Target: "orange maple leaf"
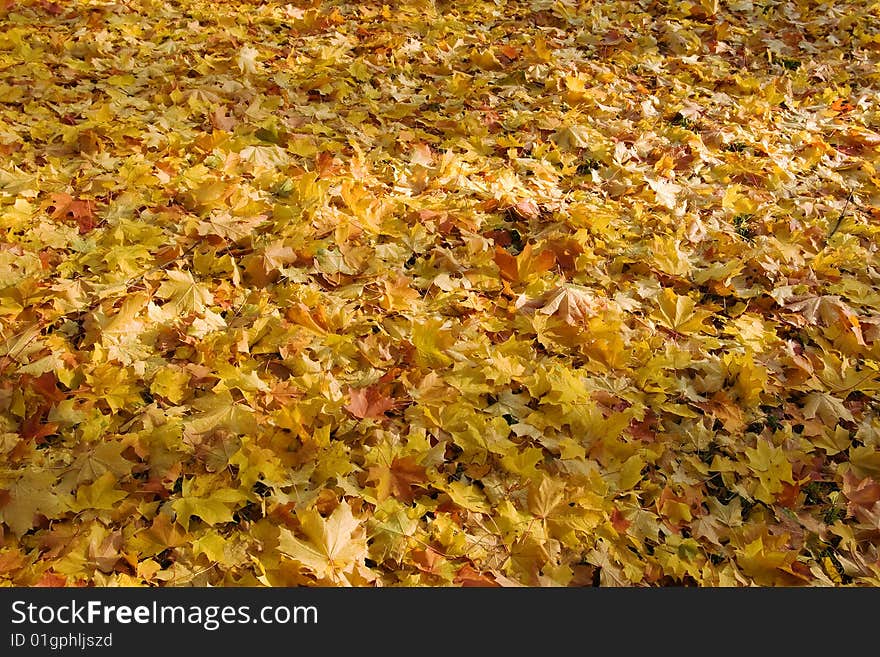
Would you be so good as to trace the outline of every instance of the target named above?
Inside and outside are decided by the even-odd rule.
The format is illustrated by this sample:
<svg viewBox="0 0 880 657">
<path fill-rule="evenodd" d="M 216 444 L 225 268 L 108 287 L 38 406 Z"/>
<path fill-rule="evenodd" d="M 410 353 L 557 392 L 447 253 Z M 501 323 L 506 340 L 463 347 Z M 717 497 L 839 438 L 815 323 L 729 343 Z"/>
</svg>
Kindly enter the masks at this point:
<svg viewBox="0 0 880 657">
<path fill-rule="evenodd" d="M 441 575 L 440 566 L 444 559 L 443 555 L 431 547 L 424 548 L 426 549 L 414 550 L 411 553 L 411 557 L 414 564 L 423 572 L 434 575 Z"/>
<path fill-rule="evenodd" d="M 18 549 L 13 548 L 8 551 L 0 553 L 0 574 L 12 573 L 21 567 L 26 563 L 26 559 L 25 554 Z"/>
<path fill-rule="evenodd" d="M 609 519 L 614 529 L 621 534 L 625 533 L 631 524 L 620 511 L 618 508 L 614 508 Z"/>
<path fill-rule="evenodd" d="M 380 502 L 390 496 L 408 504 L 415 499 L 414 487 L 426 482 L 426 468 L 416 463 L 413 457 L 409 456 L 403 458 L 395 458 L 390 467 L 385 465 L 374 466 L 369 469 L 367 482 L 375 483 L 377 491 L 377 497 Z"/>
<path fill-rule="evenodd" d="M 513 219 L 534 220 L 540 218 L 541 212 L 540 206 L 534 201 L 530 199 L 524 199 L 519 201 L 515 204 L 507 208 L 506 212 L 509 217 Z"/>
<path fill-rule="evenodd" d="M 519 255 L 515 256 L 508 253 L 503 248 L 496 246 L 494 259 L 500 270 L 502 277 L 511 282 L 524 282 L 536 275 L 549 270 L 556 264 L 556 258 L 553 251 L 546 249 L 535 255 L 531 244 L 527 244 Z"/>
<path fill-rule="evenodd" d="M 349 389 L 350 402 L 343 407 L 355 417 L 361 419 L 379 419 L 384 418 L 385 413 L 393 408 L 395 404 L 394 400 L 381 392 L 374 385 L 369 387 L 357 389 L 353 388 Z"/>
<path fill-rule="evenodd" d="M 77 224 L 80 234 L 88 232 L 96 226 L 93 207 L 91 200 L 75 199 L 70 195 L 65 193 L 53 193 L 50 198 L 50 202 L 44 207 L 51 208 L 51 219 L 73 221 Z"/>
<path fill-rule="evenodd" d="M 842 98 L 839 98 L 831 103 L 830 108 L 834 111 L 844 113 L 851 111 L 856 108 L 853 104 Z"/>
<path fill-rule="evenodd" d="M 459 570 L 455 576 L 453 582 L 464 587 L 499 587 L 500 585 L 493 579 L 487 575 L 481 573 L 475 569 L 469 564 L 465 564 Z"/>
<path fill-rule="evenodd" d="M 510 60 L 515 60 L 520 56 L 521 52 L 521 48 L 515 46 L 509 45 L 504 45 L 499 48 L 500 53 L 504 56 Z"/>
<path fill-rule="evenodd" d="M 53 571 L 45 571 L 38 582 L 32 586 L 39 587 L 54 588 L 65 587 L 67 583 L 67 577 L 63 575 L 58 574 Z"/>
</svg>

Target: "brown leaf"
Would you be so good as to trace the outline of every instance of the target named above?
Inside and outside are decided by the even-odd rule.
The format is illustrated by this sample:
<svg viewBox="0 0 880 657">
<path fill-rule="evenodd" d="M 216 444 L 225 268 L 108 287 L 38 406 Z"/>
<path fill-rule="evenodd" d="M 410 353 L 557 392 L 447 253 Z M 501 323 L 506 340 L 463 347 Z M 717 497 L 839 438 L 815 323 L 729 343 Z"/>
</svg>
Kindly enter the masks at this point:
<svg viewBox="0 0 880 657">
<path fill-rule="evenodd" d="M 870 476 L 861 480 L 849 470 L 844 476 L 844 484 L 842 490 L 845 497 L 849 500 L 849 504 L 854 507 L 863 507 L 870 508 L 880 500 L 880 483 L 874 481 Z"/>
<path fill-rule="evenodd" d="M 19 432 L 20 436 L 26 441 L 32 440 L 39 445 L 46 443 L 45 438 L 56 433 L 58 427 L 57 423 L 45 421 L 45 413 L 49 410 L 45 407 L 40 407 L 34 413 L 27 417 L 20 427 Z"/>
<path fill-rule="evenodd" d="M 218 106 L 210 113 L 209 118 L 211 124 L 213 128 L 224 131 L 232 131 L 239 122 L 236 118 L 227 116 L 226 112 L 226 108 L 222 106 Z"/>
<path fill-rule="evenodd" d="M 29 379 L 31 389 L 38 393 L 44 401 L 54 404 L 66 398 L 66 394 L 57 387 L 57 377 L 51 372 L 47 372 L 37 377 L 32 377 L 29 375 L 25 375 L 26 379 Z"/>
<path fill-rule="evenodd" d="M 119 560 L 121 556 L 120 549 L 123 544 L 123 536 L 121 531 L 118 530 L 107 535 L 101 543 L 93 542 L 90 544 L 88 554 L 91 561 L 93 561 L 97 568 L 105 573 L 109 573 L 113 571 L 116 564 Z"/>
</svg>

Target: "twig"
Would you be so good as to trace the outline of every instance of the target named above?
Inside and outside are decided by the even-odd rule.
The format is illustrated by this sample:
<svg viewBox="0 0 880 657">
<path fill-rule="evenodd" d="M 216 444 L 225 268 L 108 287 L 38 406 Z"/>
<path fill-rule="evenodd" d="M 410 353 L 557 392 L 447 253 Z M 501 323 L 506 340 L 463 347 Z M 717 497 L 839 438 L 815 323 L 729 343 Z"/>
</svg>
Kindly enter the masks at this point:
<svg viewBox="0 0 880 657">
<path fill-rule="evenodd" d="M 835 224 L 833 228 L 828 235 L 826 239 L 826 244 L 837 231 L 841 225 L 853 196 L 853 192 L 851 190 L 847 197 L 844 207 Z"/>
</svg>

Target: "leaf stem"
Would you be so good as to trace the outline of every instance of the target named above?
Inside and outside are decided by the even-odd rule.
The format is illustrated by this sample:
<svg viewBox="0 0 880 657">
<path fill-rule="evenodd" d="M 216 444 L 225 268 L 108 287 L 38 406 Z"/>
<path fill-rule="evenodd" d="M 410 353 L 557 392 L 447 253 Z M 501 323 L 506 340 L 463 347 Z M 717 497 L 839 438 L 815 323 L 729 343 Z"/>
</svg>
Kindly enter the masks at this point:
<svg viewBox="0 0 880 657">
<path fill-rule="evenodd" d="M 854 193 L 850 191 L 846 199 L 845 205 L 834 226 L 828 235 L 826 239 L 826 244 L 837 231 L 841 225 L 845 216 Z"/>
</svg>

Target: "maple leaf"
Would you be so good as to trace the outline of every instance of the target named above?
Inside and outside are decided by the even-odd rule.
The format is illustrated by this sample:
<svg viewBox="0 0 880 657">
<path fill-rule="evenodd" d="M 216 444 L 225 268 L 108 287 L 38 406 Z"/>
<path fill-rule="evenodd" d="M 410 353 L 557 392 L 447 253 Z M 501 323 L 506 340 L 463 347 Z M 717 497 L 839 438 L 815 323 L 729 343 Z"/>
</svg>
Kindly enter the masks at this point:
<svg viewBox="0 0 880 657">
<path fill-rule="evenodd" d="M 528 503 L 530 511 L 534 513 L 537 518 L 544 519 L 550 518 L 554 513 L 558 509 L 563 505 L 565 498 L 564 483 L 552 479 L 546 476 L 542 476 L 540 483 L 536 486 L 532 485 L 529 490 L 528 497 Z"/>
<path fill-rule="evenodd" d="M 521 253 L 515 256 L 508 253 L 502 247 L 496 247 L 494 258 L 503 278 L 514 283 L 528 282 L 531 278 L 552 268 L 556 262 L 556 257 L 552 250 L 547 249 L 543 250 L 538 254 L 534 254 L 532 244 L 526 244 Z"/>
<path fill-rule="evenodd" d="M 236 434 L 244 434 L 251 433 L 257 426 L 253 408 L 245 404 L 235 402 L 229 391 L 222 391 L 199 398 L 193 403 L 194 407 L 201 412 L 193 417 L 186 420 L 184 427 L 184 435 L 195 438 L 207 435 L 218 429 L 224 429 Z"/>
<path fill-rule="evenodd" d="M 195 446 L 196 457 L 205 464 L 205 469 L 209 472 L 215 472 L 227 466 L 241 447 L 242 443 L 241 438 L 221 429 L 214 431 Z"/>
<path fill-rule="evenodd" d="M 33 585 L 37 587 L 58 588 L 67 586 L 68 577 L 51 571 L 46 571 L 41 576 L 39 580 Z"/>
<path fill-rule="evenodd" d="M 678 195 L 682 190 L 681 186 L 666 180 L 647 177 L 646 182 L 653 192 L 658 203 L 671 210 L 675 210 L 678 203 Z"/>
<path fill-rule="evenodd" d="M 385 413 L 394 408 L 395 404 L 394 400 L 382 393 L 377 386 L 370 386 L 366 388 L 349 388 L 349 392 L 350 402 L 343 407 L 347 410 L 355 417 L 361 419 L 380 419 L 385 417 Z"/>
<path fill-rule="evenodd" d="M 494 578 L 478 571 L 474 567 L 469 564 L 464 564 L 458 571 L 454 577 L 453 582 L 464 587 L 497 587 L 501 586 Z"/>
<path fill-rule="evenodd" d="M 180 403 L 187 396 L 190 391 L 188 385 L 191 378 L 190 374 L 180 369 L 169 366 L 158 371 L 153 378 L 150 384 L 150 392 L 154 395 L 161 395 L 170 401 L 175 404 Z"/>
<path fill-rule="evenodd" d="M 373 482 L 376 487 L 376 499 L 380 502 L 391 496 L 409 505 L 415 498 L 414 487 L 426 482 L 426 469 L 414 461 L 414 457 L 408 456 L 403 458 L 394 458 L 390 466 L 380 465 L 369 467 L 367 483 Z"/>
<path fill-rule="evenodd" d="M 127 492 L 117 488 L 118 478 L 110 471 L 106 471 L 92 483 L 87 485 L 79 485 L 76 491 L 76 498 L 70 507 L 75 511 L 81 511 L 85 509 L 111 510 L 115 508 L 118 503 L 127 496 Z"/>
<path fill-rule="evenodd" d="M 541 314 L 556 316 L 569 326 L 579 326 L 584 324 L 586 320 L 597 315 L 600 310 L 604 308 L 605 302 L 596 298 L 590 289 L 582 286 L 566 283 L 546 293 L 538 299 L 528 301 L 522 296 L 517 300 L 516 307 L 523 310 L 534 310 Z"/>
<path fill-rule="evenodd" d="M 453 362 L 451 357 L 445 351 L 452 346 L 454 339 L 448 328 L 447 322 L 434 318 L 414 323 L 412 327 L 412 341 L 422 362 L 431 367 L 441 368 L 449 365 Z"/>
<path fill-rule="evenodd" d="M 26 559 L 25 553 L 18 549 L 12 548 L 8 549 L 0 550 L 0 575 L 6 575 L 19 569 L 25 563 Z"/>
<path fill-rule="evenodd" d="M 172 503 L 172 507 L 177 515 L 177 521 L 189 532 L 191 517 L 196 516 L 209 525 L 225 523 L 233 521 L 233 510 L 248 498 L 242 491 L 228 487 L 207 489 L 206 485 L 201 483 L 195 478 L 183 480 L 181 497 Z"/>
<path fill-rule="evenodd" d="M 236 58 L 236 64 L 241 72 L 247 75 L 251 75 L 258 72 L 258 65 L 257 58 L 260 53 L 259 49 L 246 45 L 240 49 Z"/>
<path fill-rule="evenodd" d="M 58 423 L 44 421 L 47 408 L 41 406 L 35 413 L 24 419 L 19 430 L 22 439 L 30 441 L 33 440 L 36 444 L 40 444 L 44 443 L 47 436 L 54 435 L 58 428 Z"/>
<path fill-rule="evenodd" d="M 410 553 L 412 561 L 419 569 L 426 573 L 440 578 L 446 580 L 452 579 L 452 568 L 450 563 L 445 559 L 441 553 L 430 546 L 424 549 L 414 550 Z"/>
<path fill-rule="evenodd" d="M 0 522 L 4 523 L 18 537 L 33 528 L 39 514 L 51 519 L 64 510 L 66 506 L 62 500 L 53 490 L 55 475 L 52 471 L 29 470 L 21 473 L 17 478 L 10 481 L 4 477 L 0 493 Z"/>
<path fill-rule="evenodd" d="M 652 315 L 665 326 L 676 333 L 686 334 L 704 330 L 703 322 L 712 314 L 708 311 L 696 309 L 694 300 L 686 296 L 678 295 L 669 288 L 664 288 L 658 299 L 658 310 Z"/>
<path fill-rule="evenodd" d="M 526 220 L 535 220 L 539 218 L 541 213 L 541 209 L 535 201 L 531 199 L 524 199 L 519 201 L 515 204 L 508 208 L 507 213 L 515 218 Z"/>
<path fill-rule="evenodd" d="M 787 543 L 791 537 L 787 534 L 771 535 L 765 530 L 753 540 L 736 549 L 737 562 L 747 574 L 757 578 L 766 585 L 778 585 L 790 580 L 785 575 L 786 568 L 796 559 L 796 553 L 788 548 Z"/>
<path fill-rule="evenodd" d="M 696 405 L 701 408 L 721 421 L 725 429 L 730 432 L 735 432 L 741 430 L 745 425 L 742 408 L 731 399 L 724 390 L 718 390 L 708 402 L 700 403 Z"/>
<path fill-rule="evenodd" d="M 157 297 L 167 300 L 171 310 L 176 314 L 186 314 L 192 312 L 203 312 L 207 306 L 213 302 L 213 296 L 210 290 L 196 282 L 191 272 L 182 270 L 170 270 L 166 272 L 167 280 L 163 281 L 156 293 Z"/>
<path fill-rule="evenodd" d="M 413 536 L 418 529 L 419 524 L 417 519 L 411 517 L 410 513 L 395 500 L 391 498 L 377 506 L 374 516 L 368 521 L 368 542 L 370 554 L 373 559 L 382 561 L 386 558 L 400 560 L 409 553 L 409 537 Z"/>
<path fill-rule="evenodd" d="M 866 346 L 858 315 L 844 302 L 837 295 L 790 297 L 785 299 L 784 308 L 789 311 L 800 315 L 809 323 L 819 323 L 825 326 L 831 326 L 838 323 L 852 333 L 859 345 Z"/>
<path fill-rule="evenodd" d="M 782 492 L 784 483 L 794 484 L 791 465 L 782 449 L 774 446 L 760 438 L 755 448 L 746 448 L 749 466 L 759 479 L 759 485 L 754 495 L 759 499 L 767 504 L 775 502 L 775 495 Z"/>
<path fill-rule="evenodd" d="M 319 579 L 326 579 L 335 584 L 351 585 L 354 580 L 354 572 L 363 562 L 367 555 L 365 532 L 359 520 L 354 516 L 348 503 L 343 501 L 333 511 L 327 519 L 322 518 L 316 511 L 310 510 L 297 514 L 305 540 L 297 538 L 293 532 L 286 528 L 280 530 L 280 551 L 306 568 Z"/>
<path fill-rule="evenodd" d="M 147 556 L 151 556 L 168 549 L 172 549 L 187 544 L 191 536 L 168 514 L 157 514 L 148 527 L 141 530 L 132 538 L 133 547 L 137 548 L 140 553 Z"/>
<path fill-rule="evenodd" d="M 119 551 L 123 544 L 123 536 L 121 531 L 117 530 L 102 536 L 103 532 L 99 532 L 91 538 L 88 550 L 88 554 L 89 560 L 93 562 L 98 569 L 106 573 L 112 572 L 116 564 L 122 556 Z"/>
<path fill-rule="evenodd" d="M 818 417 L 829 426 L 835 426 L 840 418 L 845 421 L 852 422 L 854 418 L 849 410 L 844 406 L 842 402 L 833 396 L 827 393 L 816 391 L 806 396 L 804 403 L 804 417 L 808 419 Z"/>
<path fill-rule="evenodd" d="M 842 492 L 848 501 L 847 508 L 849 512 L 863 522 L 875 527 L 880 526 L 880 484 L 870 477 L 859 478 L 853 473 L 848 471 L 844 474 Z"/>
<path fill-rule="evenodd" d="M 236 244 L 244 242 L 249 238 L 253 237 L 255 229 L 267 220 L 265 215 L 259 215 L 248 217 L 237 217 L 228 212 L 213 212 L 206 220 L 198 223 L 196 229 L 199 236 L 215 236 Z"/>
<path fill-rule="evenodd" d="M 553 136 L 553 140 L 562 148 L 566 149 L 571 148 L 589 148 L 595 144 L 594 135 L 588 126 L 581 124 L 564 126 Z"/>
<path fill-rule="evenodd" d="M 74 461 L 66 469 L 57 486 L 57 490 L 66 492 L 75 489 L 81 484 L 95 481 L 109 472 L 117 479 L 130 473 L 134 464 L 123 456 L 122 452 L 126 449 L 126 445 L 121 441 L 113 441 L 108 440 L 81 448 L 80 452 Z"/>
<path fill-rule="evenodd" d="M 93 201 L 86 199 L 75 199 L 67 193 L 53 193 L 46 208 L 51 208 L 51 218 L 75 222 L 81 234 L 86 233 L 93 229 L 96 224 L 93 207 Z"/>
</svg>

